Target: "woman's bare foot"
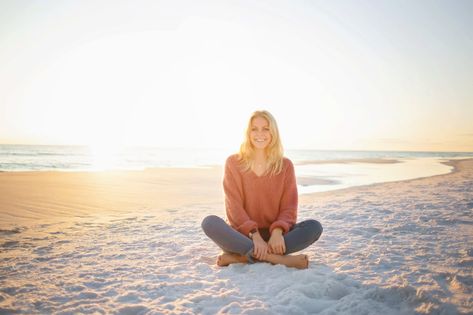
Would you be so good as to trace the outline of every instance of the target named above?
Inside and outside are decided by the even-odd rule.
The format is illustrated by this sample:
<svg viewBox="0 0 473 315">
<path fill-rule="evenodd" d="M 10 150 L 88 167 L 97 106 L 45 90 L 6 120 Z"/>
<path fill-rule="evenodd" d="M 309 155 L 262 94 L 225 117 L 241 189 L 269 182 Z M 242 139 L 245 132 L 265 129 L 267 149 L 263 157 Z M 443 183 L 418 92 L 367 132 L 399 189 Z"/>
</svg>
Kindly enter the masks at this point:
<svg viewBox="0 0 473 315">
<path fill-rule="evenodd" d="M 281 255 L 269 254 L 268 257 L 267 261 L 273 264 L 281 264 L 286 266 L 289 267 L 300 269 L 307 269 L 308 267 L 309 261 L 308 256 L 303 254 L 297 255 Z"/>
<path fill-rule="evenodd" d="M 247 257 L 236 254 L 227 253 L 223 253 L 217 257 L 217 265 L 220 266 L 227 266 L 234 263 L 247 263 Z"/>
<path fill-rule="evenodd" d="M 282 255 L 268 254 L 267 262 L 274 264 L 281 264 L 291 268 L 304 269 L 308 268 L 309 261 L 308 256 L 303 254 L 297 255 Z M 217 266 L 227 266 L 234 263 L 248 263 L 247 257 L 236 254 L 228 253 L 223 253 L 217 257 Z"/>
<path fill-rule="evenodd" d="M 292 255 L 285 256 L 291 258 L 288 258 L 288 267 L 292 267 L 300 269 L 307 269 L 309 264 L 309 259 L 307 255 L 301 254 L 300 255 L 290 256 Z"/>
</svg>

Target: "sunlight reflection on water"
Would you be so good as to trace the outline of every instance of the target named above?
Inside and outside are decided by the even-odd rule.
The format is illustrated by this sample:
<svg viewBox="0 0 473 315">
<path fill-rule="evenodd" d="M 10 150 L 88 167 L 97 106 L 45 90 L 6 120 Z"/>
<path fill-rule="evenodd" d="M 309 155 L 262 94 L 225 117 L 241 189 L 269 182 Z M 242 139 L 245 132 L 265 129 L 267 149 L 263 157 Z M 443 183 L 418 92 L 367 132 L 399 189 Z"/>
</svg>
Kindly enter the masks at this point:
<svg viewBox="0 0 473 315">
<path fill-rule="evenodd" d="M 346 188 L 355 186 L 366 185 L 383 182 L 387 182 L 405 180 L 449 173 L 453 167 L 440 163 L 447 160 L 435 158 L 416 158 L 414 159 L 398 159 L 399 163 L 362 163 L 358 162 L 348 163 L 334 163 L 295 165 L 296 176 L 303 178 L 304 185 L 298 184 L 298 193 L 303 194 L 333 190 Z"/>
</svg>

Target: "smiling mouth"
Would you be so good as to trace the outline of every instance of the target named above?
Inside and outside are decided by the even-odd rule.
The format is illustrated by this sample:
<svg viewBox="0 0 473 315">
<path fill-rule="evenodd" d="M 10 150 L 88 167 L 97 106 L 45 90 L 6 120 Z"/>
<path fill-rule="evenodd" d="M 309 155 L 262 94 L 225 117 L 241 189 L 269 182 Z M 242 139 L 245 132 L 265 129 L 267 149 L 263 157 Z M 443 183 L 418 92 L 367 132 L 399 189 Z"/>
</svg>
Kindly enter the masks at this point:
<svg viewBox="0 0 473 315">
<path fill-rule="evenodd" d="M 267 141 L 267 139 L 254 139 L 256 143 L 257 142 L 261 143 Z"/>
</svg>

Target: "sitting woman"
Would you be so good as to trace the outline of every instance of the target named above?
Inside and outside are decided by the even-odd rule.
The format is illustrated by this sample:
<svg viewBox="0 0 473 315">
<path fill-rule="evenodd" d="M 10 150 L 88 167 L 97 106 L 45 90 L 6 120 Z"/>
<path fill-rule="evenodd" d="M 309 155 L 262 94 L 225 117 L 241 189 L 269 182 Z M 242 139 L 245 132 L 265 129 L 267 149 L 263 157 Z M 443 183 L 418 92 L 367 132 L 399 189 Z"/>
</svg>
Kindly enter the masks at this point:
<svg viewBox="0 0 473 315">
<path fill-rule="evenodd" d="M 225 195 L 226 214 L 230 225 L 218 216 L 211 215 L 205 218 L 202 223 L 202 227 L 206 235 L 216 243 L 224 252 L 218 258 L 216 263 L 220 266 L 226 266 L 233 263 L 252 263 L 260 261 L 303 269 L 308 268 L 308 257 L 304 255 L 288 255 L 307 247 L 319 239 L 323 229 L 320 223 L 315 220 L 307 220 L 296 224 L 298 204 L 298 195 L 294 167 L 291 161 L 283 156 L 283 150 L 276 121 L 268 111 L 255 111 L 249 120 L 245 139 L 240 148 L 239 154 L 232 155 L 226 160 L 223 184 Z"/>
</svg>

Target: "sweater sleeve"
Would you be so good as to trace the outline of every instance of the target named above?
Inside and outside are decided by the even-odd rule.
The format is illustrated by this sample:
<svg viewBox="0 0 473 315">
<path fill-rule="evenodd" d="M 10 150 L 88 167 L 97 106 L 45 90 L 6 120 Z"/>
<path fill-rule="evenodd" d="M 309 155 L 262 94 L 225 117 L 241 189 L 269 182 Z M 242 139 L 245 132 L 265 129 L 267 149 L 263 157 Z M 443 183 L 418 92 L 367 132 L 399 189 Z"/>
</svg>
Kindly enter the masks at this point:
<svg viewBox="0 0 473 315">
<path fill-rule="evenodd" d="M 243 190 L 241 176 L 236 168 L 230 157 L 227 160 L 225 166 L 225 170 L 223 183 L 225 196 L 226 215 L 231 225 L 236 228 L 239 232 L 247 236 L 252 229 L 257 228 L 257 224 L 255 221 L 251 220 L 243 206 Z"/>
<path fill-rule="evenodd" d="M 270 234 L 276 228 L 282 228 L 284 234 L 288 232 L 292 226 L 296 223 L 297 217 L 298 200 L 298 196 L 296 180 L 294 168 L 292 162 L 288 159 L 288 166 L 285 173 L 284 184 L 284 188 L 283 193 L 281 199 L 279 213 L 277 220 L 271 224 L 270 229 Z"/>
</svg>

